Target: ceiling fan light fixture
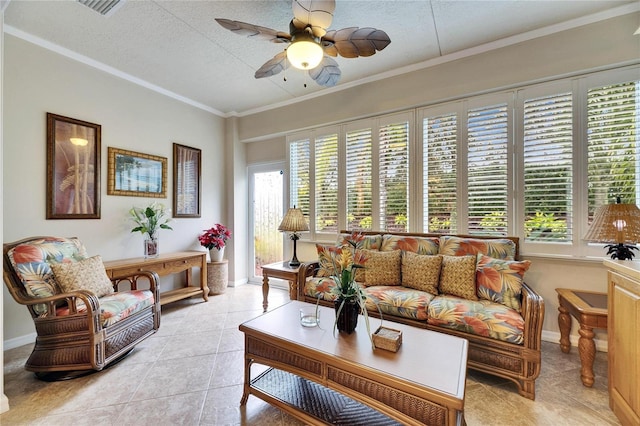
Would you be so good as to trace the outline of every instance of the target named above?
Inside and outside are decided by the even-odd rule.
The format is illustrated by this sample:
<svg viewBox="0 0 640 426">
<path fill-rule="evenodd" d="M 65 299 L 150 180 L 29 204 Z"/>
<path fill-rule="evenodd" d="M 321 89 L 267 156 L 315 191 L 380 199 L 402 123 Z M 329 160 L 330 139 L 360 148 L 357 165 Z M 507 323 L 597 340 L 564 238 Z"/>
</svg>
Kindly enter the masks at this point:
<svg viewBox="0 0 640 426">
<path fill-rule="evenodd" d="M 287 58 L 293 67 L 303 70 L 309 70 L 318 66 L 322 60 L 324 55 L 324 52 L 321 46 L 311 37 L 299 37 L 286 49 Z"/>
</svg>

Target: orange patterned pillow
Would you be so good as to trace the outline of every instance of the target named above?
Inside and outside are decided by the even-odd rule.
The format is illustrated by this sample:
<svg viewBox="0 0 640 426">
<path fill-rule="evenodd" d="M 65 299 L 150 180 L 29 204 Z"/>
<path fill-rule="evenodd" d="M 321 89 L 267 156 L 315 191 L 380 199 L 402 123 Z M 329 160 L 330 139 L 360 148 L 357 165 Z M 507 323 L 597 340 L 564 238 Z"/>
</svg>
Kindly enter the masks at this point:
<svg viewBox="0 0 640 426">
<path fill-rule="evenodd" d="M 515 244 L 512 240 L 504 238 L 486 239 L 482 239 L 466 238 L 454 236 L 440 236 L 439 254 L 453 256 L 476 255 L 480 253 L 490 256 L 497 259 L 515 260 Z"/>
<path fill-rule="evenodd" d="M 531 262 L 527 260 L 523 261 L 510 261 L 492 258 L 483 254 L 479 254 L 477 258 L 477 270 L 476 274 L 477 288 L 477 294 L 479 298 L 502 304 L 519 312 L 521 311 L 521 302 L 522 286 L 524 274 L 530 266 Z"/>
<path fill-rule="evenodd" d="M 347 247 L 339 247 L 316 244 L 317 253 L 318 255 L 319 269 L 317 275 L 319 277 L 329 277 L 335 275 L 339 275 L 342 271 L 342 265 L 347 263 L 351 257 L 351 250 Z"/>
<path fill-rule="evenodd" d="M 400 236 L 400 235 L 385 234 L 382 238 L 382 243 L 379 251 L 402 250 L 406 252 L 412 252 L 424 255 L 437 255 L 439 248 L 439 237 Z"/>
<path fill-rule="evenodd" d="M 442 261 L 442 257 L 437 255 L 421 255 L 411 252 L 404 252 L 402 258 L 402 285 L 406 287 L 427 292 L 436 295 L 438 294 L 438 286 Z"/>
<path fill-rule="evenodd" d="M 384 285 L 401 285 L 401 256 L 402 252 L 400 250 L 389 251 L 389 252 L 367 251 L 367 260 L 366 264 L 364 286 Z"/>
<path fill-rule="evenodd" d="M 448 294 L 470 300 L 478 300 L 476 293 L 475 279 L 476 265 L 476 255 L 460 256 L 452 256 L 442 255 L 442 263 L 439 286 L 440 293 Z"/>
</svg>

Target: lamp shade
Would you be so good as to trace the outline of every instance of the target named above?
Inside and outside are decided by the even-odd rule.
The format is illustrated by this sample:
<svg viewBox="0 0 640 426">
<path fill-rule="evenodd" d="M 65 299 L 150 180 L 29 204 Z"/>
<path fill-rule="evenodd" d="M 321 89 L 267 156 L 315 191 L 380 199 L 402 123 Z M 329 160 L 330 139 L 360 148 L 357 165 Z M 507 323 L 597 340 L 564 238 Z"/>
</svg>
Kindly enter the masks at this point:
<svg viewBox="0 0 640 426">
<path fill-rule="evenodd" d="M 289 208 L 282 221 L 278 228 L 279 231 L 288 232 L 293 232 L 308 231 L 309 229 L 308 225 L 301 210 L 295 207 Z"/>
<path fill-rule="evenodd" d="M 593 221 L 587 233 L 583 240 L 594 242 L 614 243 L 627 243 L 634 244 L 640 241 L 640 209 L 634 204 L 623 204 L 618 203 L 602 205 L 596 210 Z"/>
</svg>

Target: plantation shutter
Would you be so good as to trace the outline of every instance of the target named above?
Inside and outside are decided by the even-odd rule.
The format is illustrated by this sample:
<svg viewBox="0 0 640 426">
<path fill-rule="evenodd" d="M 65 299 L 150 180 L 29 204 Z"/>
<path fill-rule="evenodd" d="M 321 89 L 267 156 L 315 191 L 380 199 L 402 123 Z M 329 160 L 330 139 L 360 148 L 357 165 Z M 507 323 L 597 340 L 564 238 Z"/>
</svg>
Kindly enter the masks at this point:
<svg viewBox="0 0 640 426">
<path fill-rule="evenodd" d="M 310 140 L 308 139 L 297 140 L 289 142 L 289 190 L 290 206 L 295 205 L 302 210 L 303 214 L 308 217 L 310 213 L 310 154 Z"/>
<path fill-rule="evenodd" d="M 590 223 L 597 206 L 614 202 L 618 195 L 623 203 L 638 204 L 638 184 L 639 174 L 638 165 L 640 160 L 638 127 L 640 119 L 640 80 L 590 89 L 587 94 L 588 198 L 588 218 Z"/>
<path fill-rule="evenodd" d="M 333 233 L 337 233 L 338 215 L 338 134 L 332 134 L 315 138 L 315 228 L 317 232 Z"/>
<path fill-rule="evenodd" d="M 405 121 L 383 125 L 379 127 L 379 188 L 380 210 L 380 229 L 388 231 L 407 231 L 409 218 L 408 209 L 408 184 L 409 170 L 408 157 L 409 121 Z"/>
<path fill-rule="evenodd" d="M 426 232 L 447 234 L 456 232 L 457 168 L 457 114 L 454 113 L 423 118 L 423 228 Z"/>
<path fill-rule="evenodd" d="M 365 129 L 346 132 L 346 174 L 347 196 L 347 230 L 371 230 L 373 213 L 372 202 L 372 129 Z"/>
<path fill-rule="evenodd" d="M 502 236 L 507 234 L 507 208 L 508 170 L 507 166 L 508 128 L 508 112 L 507 103 L 481 107 L 469 110 L 467 115 L 468 167 L 468 229 L 470 234 L 486 234 Z"/>
<path fill-rule="evenodd" d="M 524 191 L 525 239 L 529 241 L 568 242 L 572 240 L 571 219 L 573 214 L 572 204 L 573 122 L 572 117 L 573 109 L 572 94 L 569 92 L 525 100 L 523 105 L 524 153 Z"/>
</svg>

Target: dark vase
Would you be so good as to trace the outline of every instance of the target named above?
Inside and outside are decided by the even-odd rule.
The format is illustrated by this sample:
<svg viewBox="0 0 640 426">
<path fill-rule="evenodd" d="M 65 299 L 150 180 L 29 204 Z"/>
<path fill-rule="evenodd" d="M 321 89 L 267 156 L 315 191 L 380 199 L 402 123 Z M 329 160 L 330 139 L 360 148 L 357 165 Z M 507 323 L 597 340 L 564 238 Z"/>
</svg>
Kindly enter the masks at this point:
<svg viewBox="0 0 640 426">
<path fill-rule="evenodd" d="M 343 300 L 345 299 L 337 299 L 334 303 L 336 314 L 336 326 L 339 331 L 343 331 L 350 334 L 354 331 L 357 325 L 358 317 L 360 310 L 357 300 L 353 299 Z M 339 308 L 342 304 L 342 309 Z"/>
</svg>

